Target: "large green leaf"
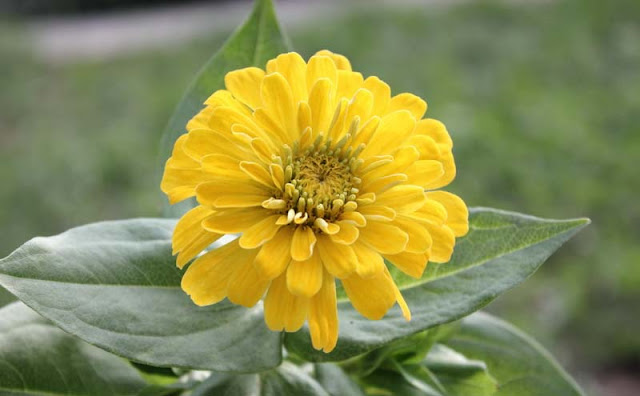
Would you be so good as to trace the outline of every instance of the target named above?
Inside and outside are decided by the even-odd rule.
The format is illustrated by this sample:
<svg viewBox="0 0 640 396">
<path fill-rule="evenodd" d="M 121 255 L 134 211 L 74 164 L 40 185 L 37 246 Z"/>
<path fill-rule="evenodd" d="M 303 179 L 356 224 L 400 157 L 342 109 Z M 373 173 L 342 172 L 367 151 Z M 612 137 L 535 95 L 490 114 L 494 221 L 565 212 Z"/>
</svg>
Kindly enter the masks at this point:
<svg viewBox="0 0 640 396">
<path fill-rule="evenodd" d="M 406 361 L 398 361 L 392 357 L 385 361 L 382 366 L 361 380 L 370 393 L 374 393 L 371 388 L 383 393 L 394 394 L 418 394 L 426 396 L 493 396 L 497 389 L 497 383 L 488 371 L 486 364 L 482 361 L 472 360 L 446 346 L 439 344 L 435 344 L 424 359 L 417 363 Z"/>
<path fill-rule="evenodd" d="M 307 359 L 315 361 L 336 361 L 346 359 L 382 346 L 399 339 L 434 326 L 453 321 L 471 313 L 487 304 L 501 293 L 517 285 L 528 277 L 557 249 L 583 227 L 589 223 L 589 219 L 549 220 L 494 209 L 478 208 L 470 211 L 470 230 L 467 236 L 458 241 L 451 262 L 442 265 L 430 264 L 422 279 L 416 280 L 395 275 L 412 312 L 412 319 L 409 323 L 404 320 L 398 307 L 394 307 L 383 320 L 373 322 L 366 319 L 353 309 L 349 302 L 344 300 L 339 303 L 340 335 L 336 349 L 328 354 L 316 351 L 311 346 L 307 327 L 296 333 L 286 334 L 285 344 L 289 350 Z"/>
<path fill-rule="evenodd" d="M 273 396 L 330 396 L 319 383 L 302 369 L 285 361 L 281 366 L 275 369 L 254 374 L 236 375 L 213 373 L 211 378 L 193 390 L 190 396 L 234 395 Z"/>
<path fill-rule="evenodd" d="M 14 296 L 6 290 L 5 289 L 0 287 L 0 307 L 7 305 L 16 300 L 15 296 Z"/>
<path fill-rule="evenodd" d="M 5 395 L 85 395 L 89 396 L 112 395 L 135 395 L 147 385 L 136 369 L 125 360 L 84 342 L 61 330 L 20 302 L 16 302 L 0 309 L 0 394 Z"/>
<path fill-rule="evenodd" d="M 344 395 L 355 396 L 364 396 L 365 394 L 358 384 L 357 384 L 339 367 L 335 364 L 331 363 L 321 363 L 314 365 L 316 379 L 331 396 L 340 396 Z"/>
<path fill-rule="evenodd" d="M 180 288 L 181 275 L 171 254 L 171 234 L 176 221 L 157 219 L 134 219 L 132 220 L 104 222 L 78 227 L 54 237 L 32 239 L 6 258 L 0 261 L 0 283 L 28 305 L 66 331 L 102 348 L 133 360 L 157 366 L 172 366 L 243 372 L 261 370 L 276 366 L 281 360 L 280 334 L 268 330 L 264 324 L 262 305 L 248 309 L 225 302 L 208 307 L 197 307 Z"/>
<path fill-rule="evenodd" d="M 162 136 L 160 155 L 161 165 L 160 169 L 164 169 L 164 163 L 170 156 L 175 140 L 184 133 L 187 122 L 201 110 L 203 103 L 214 91 L 224 88 L 224 76 L 229 71 L 246 67 L 253 66 L 264 68 L 268 60 L 273 58 L 279 54 L 288 51 L 290 46 L 278 23 L 271 0 L 256 0 L 252 13 L 243 25 L 238 28 L 219 51 L 213 55 L 193 81 L 175 110 Z M 182 215 L 190 203 L 186 202 L 165 208 L 166 215 L 176 217 Z"/>
<path fill-rule="evenodd" d="M 481 361 L 471 359 L 443 345 L 436 344 L 429 352 L 426 358 L 422 363 L 422 366 L 429 370 L 437 380 L 439 384 L 445 391 L 445 395 L 461 395 L 489 396 L 494 394 L 497 388 L 497 384 L 495 379 L 490 374 L 485 363 Z"/>
<path fill-rule="evenodd" d="M 498 391 L 495 396 L 508 396 L 512 395 L 527 396 L 578 396 L 583 394 L 579 387 L 546 350 L 541 345 L 524 333 L 507 323 L 484 313 L 476 313 L 462 320 L 460 329 L 445 343 L 450 347 L 470 358 L 484 361 L 488 367 L 490 373 L 498 382 Z"/>
</svg>

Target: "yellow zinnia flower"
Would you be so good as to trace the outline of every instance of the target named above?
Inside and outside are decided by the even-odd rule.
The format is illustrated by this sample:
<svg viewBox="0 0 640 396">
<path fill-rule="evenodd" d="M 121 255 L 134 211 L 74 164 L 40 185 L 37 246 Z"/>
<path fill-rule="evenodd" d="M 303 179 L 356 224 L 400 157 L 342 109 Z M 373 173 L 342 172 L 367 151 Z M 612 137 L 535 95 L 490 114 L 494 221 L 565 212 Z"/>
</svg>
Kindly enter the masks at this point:
<svg viewBox="0 0 640 396">
<path fill-rule="evenodd" d="M 271 330 L 295 332 L 308 320 L 313 347 L 330 352 L 339 338 L 335 279 L 340 280 L 353 306 L 368 319 L 380 319 L 397 301 L 407 321 L 411 314 L 387 267 L 385 260 L 412 277 L 420 278 L 428 262 L 448 262 L 457 237 L 468 231 L 468 211 L 460 197 L 444 191 L 433 191 L 450 183 L 455 175 L 452 142 L 444 125 L 433 119 L 422 119 L 428 105 L 420 98 L 407 92 L 391 97 L 389 86 L 377 77 L 365 78 L 352 70 L 347 58 L 324 50 L 311 57 L 307 64 L 298 53 L 283 54 L 267 62 L 266 71 L 255 66 L 230 72 L 225 77 L 226 90 L 219 90 L 206 100 L 205 107 L 187 125 L 188 133 L 177 139 L 171 158 L 167 161 L 161 187 L 173 203 L 195 196 L 199 204 L 180 219 L 173 234 L 173 247 L 180 269 L 224 234 L 241 234 L 238 239 L 198 257 L 185 272 L 181 286 L 197 305 L 210 305 L 227 298 L 233 303 L 252 307 L 264 296 L 265 322 Z"/>
</svg>

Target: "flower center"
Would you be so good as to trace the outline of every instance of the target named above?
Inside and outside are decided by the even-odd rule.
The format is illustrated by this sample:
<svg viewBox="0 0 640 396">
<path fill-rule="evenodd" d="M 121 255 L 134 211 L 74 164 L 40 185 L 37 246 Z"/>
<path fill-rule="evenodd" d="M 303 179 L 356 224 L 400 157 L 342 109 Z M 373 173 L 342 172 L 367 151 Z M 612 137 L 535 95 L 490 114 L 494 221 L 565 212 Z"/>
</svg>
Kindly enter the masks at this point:
<svg viewBox="0 0 640 396">
<path fill-rule="evenodd" d="M 361 180 L 352 173 L 363 162 L 356 158 L 360 151 L 354 152 L 350 149 L 343 150 L 345 141 L 333 145 L 330 139 L 321 144 L 323 138 L 319 137 L 316 142 L 305 149 L 300 149 L 298 143 L 294 144 L 294 149 L 285 146 L 282 162 L 285 174 L 285 185 L 284 192 L 272 198 L 269 204 L 273 203 L 273 208 L 286 217 L 286 224 L 308 225 L 320 230 L 326 230 L 330 223 L 338 219 L 343 212 L 356 210 L 357 206 L 356 199 L 358 195 Z"/>
<path fill-rule="evenodd" d="M 312 200 L 316 203 L 322 203 L 326 208 L 334 199 L 340 199 L 346 202 L 346 198 L 353 193 L 350 191 L 353 186 L 352 181 L 352 176 L 349 167 L 334 157 L 324 154 L 319 154 L 315 153 L 310 155 L 296 158 L 293 163 L 292 181 L 296 187 L 298 186 L 303 196 Z"/>
</svg>

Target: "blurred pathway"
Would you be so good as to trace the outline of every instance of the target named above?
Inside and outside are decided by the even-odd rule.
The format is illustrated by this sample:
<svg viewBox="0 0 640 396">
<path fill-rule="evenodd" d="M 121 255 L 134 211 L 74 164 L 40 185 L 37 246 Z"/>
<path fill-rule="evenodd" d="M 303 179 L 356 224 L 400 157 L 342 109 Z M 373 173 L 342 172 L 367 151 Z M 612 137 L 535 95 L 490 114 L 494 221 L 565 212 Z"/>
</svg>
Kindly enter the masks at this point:
<svg viewBox="0 0 640 396">
<path fill-rule="evenodd" d="M 228 2 L 207 4 L 203 3 L 168 6 L 163 7 L 83 16 L 61 17 L 38 19 L 29 23 L 29 30 L 35 46 L 36 56 L 50 62 L 59 63 L 74 62 L 80 60 L 99 60 L 142 50 L 164 48 L 181 44 L 210 33 L 231 31 L 247 16 L 251 7 L 251 1 L 240 0 Z M 380 7 L 453 5 L 469 0 L 328 0 L 315 1 L 294 0 L 275 0 L 277 12 L 281 22 L 287 30 L 303 24 L 317 18 L 325 18 L 345 12 L 345 8 L 369 7 L 373 4 Z"/>
</svg>

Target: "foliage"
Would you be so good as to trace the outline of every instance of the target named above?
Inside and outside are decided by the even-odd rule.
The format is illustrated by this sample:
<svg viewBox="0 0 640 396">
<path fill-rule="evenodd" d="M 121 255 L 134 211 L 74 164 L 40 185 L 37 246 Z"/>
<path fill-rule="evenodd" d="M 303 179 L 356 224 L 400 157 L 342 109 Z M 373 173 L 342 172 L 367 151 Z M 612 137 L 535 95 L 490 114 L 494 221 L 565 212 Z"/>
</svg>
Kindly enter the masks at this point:
<svg viewBox="0 0 640 396">
<path fill-rule="evenodd" d="M 326 46 L 349 55 L 358 69 L 381 76 L 398 91 L 407 90 L 423 95 L 430 103 L 429 114 L 445 121 L 455 140 L 459 174 L 452 189 L 475 205 L 488 204 L 552 217 L 589 215 L 595 225 L 565 248 L 534 279 L 491 306 L 551 344 L 559 339 L 569 342 L 576 361 L 591 362 L 637 356 L 640 344 L 635 334 L 640 322 L 628 314 L 639 297 L 640 269 L 630 264 L 640 260 L 638 221 L 640 214 L 635 201 L 640 185 L 631 162 L 640 152 L 640 136 L 637 132 L 640 82 L 638 75 L 640 36 L 638 2 L 627 0 L 606 2 L 573 0 L 531 5 L 464 4 L 448 8 L 352 10 L 328 24 L 323 18 L 291 32 L 296 49 L 307 55 Z M 13 209 L 0 211 L 0 219 L 5 231 L 0 247 L 2 257 L 33 235 L 51 235 L 81 223 L 134 216 L 157 216 L 161 211 L 156 171 L 158 134 L 192 76 L 222 42 L 223 33 L 179 47 L 124 56 L 106 61 L 47 65 L 25 50 L 30 45 L 20 25 L 4 23 L 0 37 L 0 71 L 4 88 L 0 94 L 0 180 L 0 206 Z M 519 307 L 533 302 L 536 313 L 524 312 Z M 11 297 L 0 294 L 0 304 Z M 612 340 L 606 346 L 597 339 Z"/>
<path fill-rule="evenodd" d="M 436 296 L 431 302 L 420 305 L 411 324 L 403 329 L 395 324 L 396 312 L 380 323 L 392 331 L 386 333 L 351 319 L 348 306 L 341 305 L 341 316 L 347 317 L 346 335 L 339 346 L 333 360 L 339 360 L 365 352 L 376 353 L 385 352 L 374 367 L 370 367 L 367 375 L 359 375 L 345 368 L 347 374 L 335 366 L 285 364 L 259 374 L 236 375 L 215 373 L 208 381 L 193 381 L 194 393 L 225 390 L 251 389 L 260 394 L 277 394 L 285 391 L 300 394 L 331 394 L 332 376 L 352 387 L 360 386 L 366 390 L 416 392 L 431 394 L 463 394 L 473 387 L 480 394 L 503 394 L 531 387 L 529 381 L 544 385 L 549 394 L 581 394 L 575 384 L 539 345 L 508 325 L 487 316 L 477 315 L 467 318 L 446 338 L 428 339 L 424 360 L 398 360 L 393 353 L 395 342 L 404 337 L 453 321 L 477 309 L 526 278 L 556 249 L 586 223 L 582 220 L 566 221 L 550 221 L 495 210 L 477 210 L 474 216 L 475 231 L 462 242 L 450 267 L 433 267 L 419 283 L 404 283 L 410 306 L 411 300 L 424 301 L 427 296 Z M 168 248 L 168 232 L 172 224 L 165 220 L 133 220 L 122 222 L 100 223 L 73 230 L 56 237 L 33 240 L 0 263 L 0 282 L 38 312 L 65 330 L 105 349 L 135 360 L 162 366 L 178 366 L 226 371 L 251 371 L 276 366 L 280 358 L 280 340 L 267 334 L 261 326 L 249 321 L 259 315 L 260 308 L 251 311 L 223 305 L 204 312 L 187 306 L 178 295 L 179 274 L 173 267 Z M 599 190 L 602 186 L 574 177 L 598 155 L 599 173 L 617 175 L 609 183 L 627 182 L 630 187 L 636 180 L 626 180 L 628 170 L 620 167 L 616 157 L 602 156 L 603 135 L 590 136 L 581 129 L 591 131 L 590 117 L 578 118 L 584 125 L 578 126 L 568 123 L 560 109 L 577 111 L 575 106 L 584 105 L 585 110 L 596 101 L 587 94 L 580 103 L 571 94 L 582 91 L 565 79 L 567 91 L 557 96 L 557 103 L 548 104 L 539 86 L 531 82 L 526 55 L 515 50 L 545 45 L 551 38 L 535 36 L 532 44 L 531 32 L 525 32 L 506 47 L 521 57 L 516 59 L 521 75 L 506 68 L 495 71 L 485 63 L 487 58 L 469 48 L 456 48 L 444 39 L 444 43 L 469 59 L 446 58 L 446 53 L 422 61 L 417 57 L 413 66 L 429 69 L 416 80 L 403 80 L 408 72 L 396 74 L 397 83 L 385 75 L 385 68 L 373 71 L 380 53 L 353 50 L 353 55 L 339 46 L 350 45 L 348 39 L 331 48 L 349 53 L 356 64 L 365 63 L 363 70 L 378 74 L 397 87 L 436 98 L 444 104 L 432 112 L 434 116 L 447 120 L 458 144 L 457 156 L 464 158 L 459 168 L 462 175 L 464 168 L 474 169 L 474 181 L 459 181 L 458 189 L 479 199 L 501 192 L 497 200 L 495 196 L 483 202 L 503 202 L 506 207 L 518 206 L 514 203 L 521 199 L 526 210 L 547 213 L 545 205 L 554 206 L 564 215 L 585 209 L 587 213 L 601 205 L 606 211 L 612 203 L 609 198 L 591 201 L 589 197 L 561 197 L 558 205 L 554 205 L 555 194 L 568 191 L 567 185 L 574 183 L 576 192 Z M 177 351 L 184 346 L 177 338 L 194 336 L 182 334 L 167 342 L 161 338 L 180 333 L 180 328 L 216 329 L 229 323 L 242 324 L 265 337 L 260 350 L 244 345 L 241 340 L 227 341 L 224 336 L 216 341 L 233 346 L 227 355 L 217 355 L 198 360 L 198 356 L 211 355 L 206 349 Z M 418 24 L 418 16 L 399 13 L 393 15 L 412 35 L 421 28 L 431 33 L 449 18 L 463 20 L 469 17 L 465 12 L 494 14 L 496 21 L 487 16 L 488 26 L 517 29 L 501 23 L 509 11 L 502 6 L 453 10 L 447 18 L 434 19 L 425 27 Z M 126 381 L 115 386 L 131 386 L 131 394 L 140 391 L 142 374 L 129 372 L 131 365 L 59 331 L 64 336 L 55 343 L 82 345 L 109 356 L 100 361 L 125 363 Z M 513 106 L 508 99 L 519 94 L 523 85 L 532 92 L 527 110 L 504 119 L 497 119 L 500 107 Z M 318 357 L 299 334 L 286 337 L 285 344 L 295 355 L 291 359 L 314 359 Z M 456 76 L 471 76 L 473 72 L 483 77 L 469 85 L 478 88 L 485 104 L 469 108 L 455 104 L 471 93 L 465 79 Z M 633 137 L 619 130 L 605 142 L 631 152 L 639 147 Z M 42 322 L 46 328 L 56 329 L 20 304 L 13 304 L 1 310 L 0 314 L 21 310 L 27 319 Z M 376 13 L 366 12 L 353 18 L 352 28 L 368 31 L 364 21 L 375 21 Z M 112 177 L 117 181 L 130 176 L 125 153 L 119 168 L 112 169 Z M 182 390 L 150 383 L 144 394 L 170 394 Z M 304 41 L 303 52 L 319 48 L 316 37 L 300 35 L 295 39 Z M 19 103 L 8 107 L 14 118 L 8 117 L 10 127 L 18 130 L 25 127 L 16 116 Z M 26 207 L 44 197 L 37 194 L 41 185 L 27 185 L 37 193 L 16 205 Z M 146 192 L 140 202 L 147 212 L 158 197 Z M 492 163 L 488 158 L 497 158 L 506 163 L 524 162 L 523 168 L 506 168 L 501 164 Z M 10 390 L 18 392 L 31 389 L 31 378 L 22 378 L 22 382 Z M 482 33 L 457 41 L 470 45 L 482 42 Z M 502 356 L 492 348 L 489 353 L 481 347 L 490 342 L 500 345 Z M 386 65 L 391 76 L 393 68 L 402 70 L 391 55 Z M 0 351 L 5 363 L 12 365 L 10 358 L 16 350 Z M 109 137 L 98 137 L 117 147 L 120 134 Z M 615 199 L 625 200 L 625 192 L 615 190 L 616 184 L 611 184 Z M 103 270 L 113 263 L 120 265 L 123 270 L 112 273 Z M 116 195 L 109 195 L 102 205 L 120 203 Z M 168 307 L 166 311 L 148 310 L 159 301 Z M 10 177 L 26 176 L 27 180 L 33 180 L 27 168 Z M 149 183 L 149 172 L 138 169 L 140 179 Z M 536 18 L 537 9 L 527 7 L 526 18 Z M 157 140 L 157 132 L 150 131 L 145 145 Z M 639 37 L 632 27 L 626 34 L 632 42 Z M 77 138 L 95 142 L 94 130 L 88 137 L 78 133 Z M 622 54 L 622 63 L 635 58 L 618 47 Z M 446 62 L 458 61 L 460 71 L 446 67 Z M 532 132 L 533 127 L 551 130 L 543 136 Z M 0 336 L 12 336 L 15 330 L 3 327 Z M 558 177 L 549 177 L 549 169 L 563 169 Z M 123 185 L 122 194 L 126 194 L 133 183 L 133 178 Z M 79 122 L 94 129 L 96 121 L 87 119 Z M 512 137 L 505 133 L 507 127 L 522 134 Z M 33 341 L 35 357 L 44 347 Z M 9 71 L 18 75 L 31 72 L 16 68 Z M 557 154 L 540 159 L 538 155 L 546 151 Z M 384 18 L 376 27 L 393 26 Z M 638 215 L 632 211 L 626 215 L 629 223 Z M 586 142 L 575 155 L 576 141 Z M 10 156 L 19 164 L 19 150 Z M 574 244 L 573 255 L 585 248 Z M 595 118 L 596 127 L 609 120 Z M 602 217 L 605 228 L 614 220 Z M 26 125 L 43 121 L 34 116 Z M 81 161 L 96 161 L 87 153 Z M 477 128 L 488 131 L 486 135 L 471 131 Z M 622 245 L 627 244 L 626 235 L 616 242 Z M 114 207 L 112 213 L 122 214 L 122 208 Z M 629 86 L 616 86 L 624 94 Z M 61 190 L 57 194 L 67 194 L 63 186 L 55 186 Z M 55 199 L 48 197 L 47 204 L 56 205 Z M 96 211 L 91 219 L 105 217 Z M 419 43 L 427 48 L 431 41 L 425 40 Z M 80 390 L 77 394 L 91 394 L 91 390 Z M 140 300 L 126 299 L 134 293 Z M 615 119 L 619 109 L 608 114 Z M 522 381 L 521 373 L 532 374 Z M 488 287 L 494 279 L 499 279 L 493 287 Z M 560 5 L 571 10 L 571 3 Z M 44 363 L 36 357 L 33 364 Z M 208 346 L 216 350 L 215 341 Z M 60 170 L 69 165 L 63 161 Z M 137 322 L 131 318 L 148 319 Z M 568 151 L 571 156 L 559 156 Z M 439 312 L 438 306 L 448 307 Z M 109 125 L 115 132 L 118 126 Z M 35 70 L 43 66 L 31 65 Z M 42 214 L 49 214 L 41 206 Z M 99 241 L 110 241 L 102 246 Z M 178 310 L 182 315 L 171 315 Z M 435 45 L 430 51 L 439 51 Z M 578 23 L 576 29 L 585 28 Z M 90 360 L 94 356 L 81 356 Z"/>
</svg>

